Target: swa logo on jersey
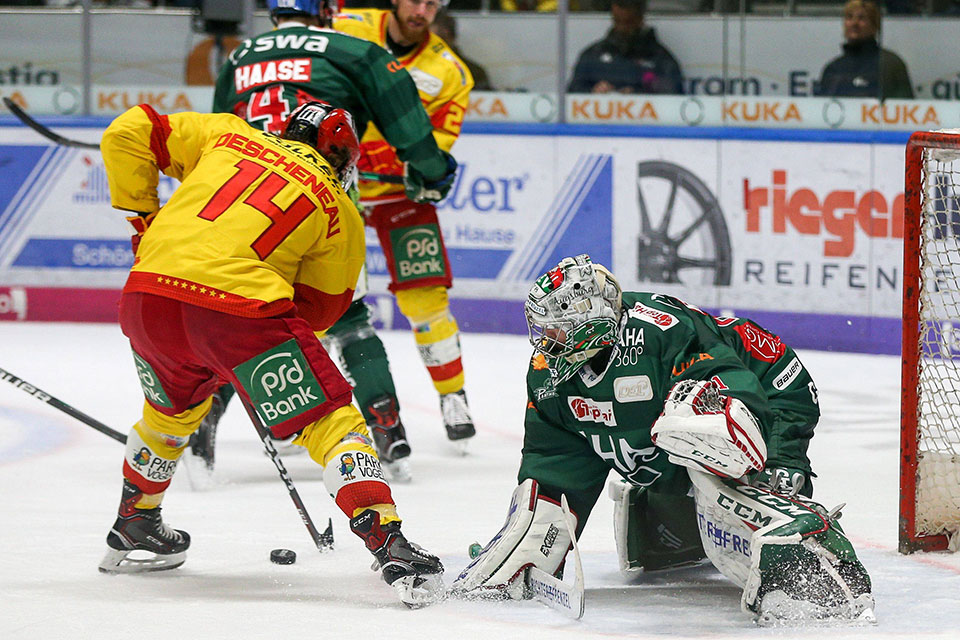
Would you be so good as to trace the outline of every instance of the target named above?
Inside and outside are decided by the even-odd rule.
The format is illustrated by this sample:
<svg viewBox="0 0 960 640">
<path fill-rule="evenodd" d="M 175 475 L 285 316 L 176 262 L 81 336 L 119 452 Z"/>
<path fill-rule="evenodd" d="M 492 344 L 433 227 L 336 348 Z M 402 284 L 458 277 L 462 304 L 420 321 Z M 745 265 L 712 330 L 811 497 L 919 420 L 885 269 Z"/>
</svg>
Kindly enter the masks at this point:
<svg viewBox="0 0 960 640">
<path fill-rule="evenodd" d="M 600 401 L 596 401 L 592 399 L 575 396 L 568 397 L 569 406 L 574 416 L 581 422 L 592 422 L 601 423 L 607 426 L 617 426 L 612 402 Z"/>
<path fill-rule="evenodd" d="M 292 339 L 234 368 L 234 372 L 253 402 L 259 414 L 267 426 L 272 426 L 321 405 L 326 399 L 302 352 L 294 339 Z"/>
</svg>

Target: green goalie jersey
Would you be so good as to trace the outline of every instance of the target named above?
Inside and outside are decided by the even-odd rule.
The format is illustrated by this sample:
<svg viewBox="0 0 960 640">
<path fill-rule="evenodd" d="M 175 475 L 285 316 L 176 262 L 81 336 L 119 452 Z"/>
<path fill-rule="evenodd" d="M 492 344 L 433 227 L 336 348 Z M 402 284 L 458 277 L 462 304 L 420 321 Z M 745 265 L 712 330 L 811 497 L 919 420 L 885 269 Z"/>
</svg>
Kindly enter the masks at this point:
<svg viewBox="0 0 960 640">
<path fill-rule="evenodd" d="M 667 461 L 667 454 L 652 444 L 650 430 L 662 411 L 669 389 L 681 379 L 713 380 L 724 394 L 741 399 L 758 419 L 768 450 L 767 465 L 789 467 L 811 472 L 806 450 L 820 415 L 815 385 L 794 351 L 775 336 L 747 319 L 714 317 L 675 298 L 659 294 L 623 292 L 623 314 L 616 346 L 599 353 L 567 381 L 555 385 L 544 356 L 537 354 L 532 358 L 527 375 L 527 404 L 523 453 L 518 480 L 535 479 L 550 493 L 566 493 L 572 508 L 584 523 L 611 469 L 631 483 L 660 493 L 685 494 L 689 486 L 686 470 Z"/>
<path fill-rule="evenodd" d="M 263 130 L 279 133 L 285 120 L 298 104 L 311 100 L 321 100 L 346 110 L 353 116 L 359 137 L 363 135 L 368 123 L 373 121 L 389 143 L 397 148 L 399 159 L 410 162 L 427 176 L 442 175 L 446 169 L 446 160 L 436 144 L 431 123 L 423 107 L 416 87 L 408 72 L 387 51 L 376 44 L 328 29 L 290 25 L 247 39 L 233 51 L 219 73 L 215 91 L 213 108 L 214 112 L 231 112 Z"/>
</svg>

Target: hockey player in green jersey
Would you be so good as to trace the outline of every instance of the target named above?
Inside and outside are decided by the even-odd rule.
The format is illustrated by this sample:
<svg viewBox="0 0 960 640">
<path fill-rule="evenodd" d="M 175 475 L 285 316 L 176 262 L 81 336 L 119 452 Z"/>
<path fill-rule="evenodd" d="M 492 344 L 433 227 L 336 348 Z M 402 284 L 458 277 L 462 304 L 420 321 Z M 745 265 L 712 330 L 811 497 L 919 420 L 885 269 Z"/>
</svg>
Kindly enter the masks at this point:
<svg viewBox="0 0 960 640">
<path fill-rule="evenodd" d="M 332 18 L 339 8 L 337 0 L 273 0 L 269 3 L 274 21 L 292 17 L 296 21 L 246 40 L 231 53 L 219 73 L 215 89 L 213 111 L 234 113 L 256 127 L 276 133 L 299 103 L 314 100 L 321 100 L 351 113 L 360 137 L 370 121 L 374 122 L 405 163 L 404 183 L 407 197 L 417 202 L 440 201 L 450 189 L 456 172 L 456 163 L 451 155 L 439 149 L 433 136 L 433 129 L 410 74 L 387 51 L 373 43 L 333 31 L 330 27 Z"/>
<path fill-rule="evenodd" d="M 371 121 L 405 161 L 404 190 L 406 197 L 419 203 L 441 200 L 449 190 L 457 166 L 453 158 L 437 146 L 432 126 L 410 74 L 391 54 L 377 44 L 331 30 L 331 21 L 338 8 L 337 0 L 267 0 L 276 29 L 247 40 L 234 50 L 219 73 L 212 110 L 237 114 L 255 127 L 274 132 L 281 130 L 287 116 L 299 103 L 318 99 L 351 112 L 360 138 Z M 327 333 L 324 344 L 338 346 L 341 364 L 353 383 L 356 399 L 370 428 L 383 464 L 395 481 L 402 482 L 411 479 L 405 459 L 411 452 L 399 414 L 399 403 L 384 347 L 371 325 L 369 310 L 363 299 L 366 292 L 366 271 L 357 283 L 355 299 L 339 322 Z M 200 430 L 191 440 L 191 453 L 203 460 L 208 472 L 213 470 L 216 426 L 234 392 L 227 384 L 215 394 L 214 405 Z M 301 452 L 301 448 L 277 441 L 277 450 L 284 454 Z"/>
<path fill-rule="evenodd" d="M 742 607 L 763 622 L 811 618 L 862 622 L 874 620 L 870 579 L 836 521 L 840 514 L 812 501 L 812 473 L 806 449 L 820 415 L 815 385 L 796 353 L 775 335 L 744 318 L 714 317 L 674 297 L 653 293 L 624 292 L 609 271 L 583 255 L 567 259 L 535 281 L 524 304 L 530 339 L 535 351 L 527 372 L 525 432 L 517 487 L 503 528 L 457 578 L 452 588 L 459 593 L 499 591 L 512 597 L 524 597 L 528 566 L 559 574 L 571 540 L 560 505 L 563 494 L 581 531 L 612 468 L 621 478 L 610 483 L 610 496 L 616 501 L 614 529 L 621 570 L 632 571 L 668 568 L 708 558 L 723 574 L 743 588 Z"/>
</svg>

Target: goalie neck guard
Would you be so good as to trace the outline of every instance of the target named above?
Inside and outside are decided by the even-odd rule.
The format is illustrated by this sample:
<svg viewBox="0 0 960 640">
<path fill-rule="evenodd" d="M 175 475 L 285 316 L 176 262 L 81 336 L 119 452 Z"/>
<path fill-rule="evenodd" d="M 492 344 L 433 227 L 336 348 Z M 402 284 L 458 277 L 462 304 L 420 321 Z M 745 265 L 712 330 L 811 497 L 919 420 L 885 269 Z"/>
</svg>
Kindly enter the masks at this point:
<svg viewBox="0 0 960 640">
<path fill-rule="evenodd" d="M 616 344 L 617 326 L 621 316 L 621 289 L 619 283 L 604 266 L 592 263 L 587 253 L 574 257 L 564 258 L 557 266 L 538 278 L 529 291 L 524 307 L 529 339 L 534 349 L 545 356 L 552 375 L 557 383 L 567 380 L 588 360 L 602 349 Z"/>
</svg>

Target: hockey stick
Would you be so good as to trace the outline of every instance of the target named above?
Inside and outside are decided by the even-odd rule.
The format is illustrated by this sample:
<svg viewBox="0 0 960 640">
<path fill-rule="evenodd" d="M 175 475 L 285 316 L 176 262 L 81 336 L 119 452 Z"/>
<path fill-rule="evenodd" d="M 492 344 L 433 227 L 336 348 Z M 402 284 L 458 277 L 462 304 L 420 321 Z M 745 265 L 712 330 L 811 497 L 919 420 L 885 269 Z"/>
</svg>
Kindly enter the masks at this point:
<svg viewBox="0 0 960 640">
<path fill-rule="evenodd" d="M 73 417 L 83 423 L 121 443 L 126 443 L 126 436 L 56 398 L 5 370 L 0 367 L 0 378 L 8 382 L 37 399 Z"/>
<path fill-rule="evenodd" d="M 5 106 L 24 124 L 42 136 L 62 146 L 99 150 L 99 144 L 85 142 L 64 137 L 54 132 L 38 122 L 31 117 L 12 100 L 8 97 L 3 97 L 2 100 Z"/>
<path fill-rule="evenodd" d="M 59 145 L 70 147 L 99 150 L 101 146 L 97 143 L 91 143 L 68 138 L 56 133 L 36 120 L 28 114 L 18 105 L 8 97 L 3 97 L 2 100 L 5 106 L 24 124 L 45 138 Z M 398 175 L 373 173 L 374 172 L 359 171 L 359 177 L 364 180 L 393 184 L 403 184 L 403 177 Z"/>
<path fill-rule="evenodd" d="M 270 438 L 270 434 L 264 426 L 255 410 L 242 395 L 238 394 L 244 407 L 254 426 L 267 452 L 277 469 L 297 510 L 315 545 L 320 552 L 332 550 L 334 542 L 332 526 L 332 519 L 328 519 L 328 526 L 323 533 L 319 532 L 308 513 L 305 506 L 298 493 L 291 478 Z"/>
<path fill-rule="evenodd" d="M 565 495 L 561 495 L 561 507 L 563 511 L 565 524 L 573 546 L 572 552 L 575 566 L 575 579 L 572 586 L 534 566 L 529 568 L 525 577 L 526 587 L 533 598 L 562 613 L 574 619 L 582 618 L 584 611 L 584 579 L 578 544 L 575 535 L 575 527 L 571 525 L 572 516 Z"/>
</svg>

